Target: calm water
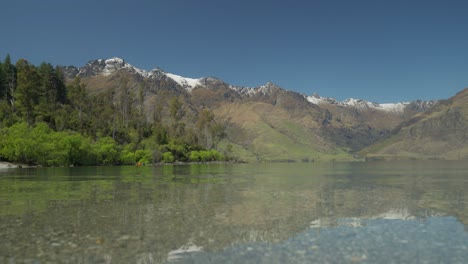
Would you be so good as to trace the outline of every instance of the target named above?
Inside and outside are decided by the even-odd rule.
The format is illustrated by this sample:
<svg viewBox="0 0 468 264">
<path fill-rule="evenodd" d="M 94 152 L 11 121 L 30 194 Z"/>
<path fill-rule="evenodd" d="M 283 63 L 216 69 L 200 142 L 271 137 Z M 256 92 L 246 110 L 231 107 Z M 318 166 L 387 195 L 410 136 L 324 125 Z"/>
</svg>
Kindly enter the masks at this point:
<svg viewBox="0 0 468 264">
<path fill-rule="evenodd" d="M 12 169 L 0 170 L 0 263 L 311 263 L 468 263 L 468 162 L 421 162 L 302 164 L 260 164 L 117 167 Z"/>
</svg>

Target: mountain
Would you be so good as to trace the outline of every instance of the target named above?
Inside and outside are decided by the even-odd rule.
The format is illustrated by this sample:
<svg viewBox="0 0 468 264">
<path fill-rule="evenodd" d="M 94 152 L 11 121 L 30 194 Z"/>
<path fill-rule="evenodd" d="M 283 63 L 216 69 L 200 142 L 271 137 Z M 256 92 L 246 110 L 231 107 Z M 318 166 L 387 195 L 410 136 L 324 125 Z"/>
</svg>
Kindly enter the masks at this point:
<svg viewBox="0 0 468 264">
<path fill-rule="evenodd" d="M 316 94 L 309 96 L 282 88 L 272 83 L 268 83 L 257 87 L 244 87 L 232 85 L 214 77 L 196 78 L 189 78 L 166 72 L 158 68 L 148 71 L 137 68 L 119 58 L 93 60 L 79 68 L 73 66 L 61 67 L 69 81 L 78 76 L 91 93 L 100 94 L 118 100 L 123 83 L 133 94 L 142 89 L 143 100 L 140 104 L 149 123 L 156 116 L 169 117 L 169 100 L 175 96 L 181 99 L 185 113 L 183 120 L 188 127 L 194 127 L 193 120 L 206 108 L 213 112 L 217 121 L 225 127 L 226 137 L 217 144 L 218 148 L 230 151 L 241 159 L 248 161 L 261 160 L 274 161 L 305 160 L 353 159 L 353 154 L 394 134 L 401 125 L 413 121 L 416 115 L 425 113 L 440 106 L 438 101 L 419 101 L 390 104 L 380 104 L 357 99 L 350 99 L 340 102 L 332 98 L 322 97 Z"/>
<path fill-rule="evenodd" d="M 397 126 L 386 138 L 374 145 L 368 147 L 362 150 L 362 154 L 375 159 L 399 159 L 403 158 L 416 159 L 468 159 L 468 87 L 448 100 L 443 100 L 434 107 L 413 117 Z"/>
<path fill-rule="evenodd" d="M 139 77 L 154 79 L 161 79 L 162 77 L 169 78 L 181 86 L 190 90 L 196 86 L 202 85 L 200 81 L 202 80 L 182 77 L 177 75 L 165 72 L 158 68 L 148 71 L 137 68 L 120 58 L 114 57 L 106 60 L 102 59 L 94 60 L 87 63 L 84 67 L 78 68 L 74 66 L 67 66 L 62 68 L 67 78 L 71 79 L 77 76 L 82 78 L 100 76 L 109 76 L 122 70 L 128 73 L 141 76 Z"/>
</svg>

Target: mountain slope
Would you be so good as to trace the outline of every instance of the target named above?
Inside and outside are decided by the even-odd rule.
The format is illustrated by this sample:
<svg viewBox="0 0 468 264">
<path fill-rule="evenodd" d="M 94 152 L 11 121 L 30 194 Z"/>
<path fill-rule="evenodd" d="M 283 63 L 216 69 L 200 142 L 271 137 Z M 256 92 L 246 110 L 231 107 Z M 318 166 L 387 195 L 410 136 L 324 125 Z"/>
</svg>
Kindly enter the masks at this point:
<svg viewBox="0 0 468 264">
<path fill-rule="evenodd" d="M 216 78 L 188 78 L 164 71 L 158 68 L 148 71 L 139 69 L 118 58 L 91 61 L 81 68 L 70 66 L 62 68 L 69 81 L 78 76 L 91 93 L 98 94 L 117 103 L 127 94 L 141 94 L 141 100 L 132 102 L 137 107 L 142 109 L 149 123 L 156 119 L 166 123 L 171 122 L 168 117 L 170 113 L 169 101 L 177 96 L 182 103 L 183 115 L 182 120 L 188 129 L 195 129 L 194 119 L 205 109 L 213 111 L 217 122 L 225 127 L 225 138 L 218 144 L 218 149 L 232 152 L 241 159 L 278 161 L 295 160 L 352 159 L 352 154 L 386 137 L 403 122 L 407 122 L 414 115 L 428 110 L 437 105 L 437 101 L 425 102 L 421 101 L 391 104 L 379 104 L 357 99 L 351 99 L 341 102 L 331 98 L 324 98 L 317 95 L 308 96 L 292 91 L 286 90 L 272 83 L 256 87 L 241 87 L 228 84 Z"/>
<path fill-rule="evenodd" d="M 454 97 L 440 103 L 435 107 L 428 111 L 419 114 L 398 126 L 392 131 L 391 136 L 380 142 L 363 150 L 362 154 L 366 155 L 371 158 L 379 158 L 392 159 L 396 158 L 431 159 L 468 159 L 468 88 L 456 94 Z"/>
</svg>

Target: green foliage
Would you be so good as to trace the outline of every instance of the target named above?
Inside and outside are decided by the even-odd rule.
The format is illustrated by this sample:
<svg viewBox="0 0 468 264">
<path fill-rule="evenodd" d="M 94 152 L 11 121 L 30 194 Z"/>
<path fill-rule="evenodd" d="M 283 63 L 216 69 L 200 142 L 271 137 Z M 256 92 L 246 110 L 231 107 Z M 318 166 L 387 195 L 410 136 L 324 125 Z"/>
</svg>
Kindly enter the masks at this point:
<svg viewBox="0 0 468 264">
<path fill-rule="evenodd" d="M 101 138 L 95 143 L 94 148 L 97 156 L 97 160 L 99 164 L 103 164 L 107 165 L 116 164 L 118 163 L 119 153 L 118 147 L 116 143 L 112 138 L 108 137 L 105 137 Z"/>
<path fill-rule="evenodd" d="M 219 161 L 224 159 L 222 155 L 217 151 L 213 149 L 213 150 L 206 151 L 208 150 L 192 151 L 191 150 L 190 157 L 190 161 L 195 162 L 204 162 L 215 161 Z"/>
<path fill-rule="evenodd" d="M 20 116 L 22 116 L 31 126 L 34 122 L 35 116 L 36 115 L 35 110 L 39 102 L 40 95 L 38 87 L 40 87 L 40 78 L 38 74 L 34 65 L 30 65 L 26 60 L 20 60 L 16 63 L 16 67 L 18 71 L 17 80 L 17 86 L 14 95 L 16 99 L 16 107 L 19 111 Z"/>
<path fill-rule="evenodd" d="M 214 114 L 211 110 L 205 109 L 200 111 L 198 120 L 195 126 L 198 132 L 197 136 L 199 144 L 208 149 L 215 147 L 218 143 L 225 135 L 225 127 L 215 121 Z"/>
<path fill-rule="evenodd" d="M 14 93 L 16 88 L 17 78 L 17 72 L 16 68 L 11 62 L 10 56 L 8 53 L 5 58 L 4 63 L 1 65 L 3 77 L 3 94 L 4 92 L 3 98 L 12 108 L 14 105 Z M 3 96 L 0 96 L 1 99 L 2 97 Z"/>
<path fill-rule="evenodd" d="M 189 158 L 190 161 L 193 162 L 197 162 L 201 161 L 201 159 L 199 151 L 191 151 Z"/>
<path fill-rule="evenodd" d="M 187 118 L 185 96 L 165 92 L 155 104 L 152 118 L 145 115 L 145 86 L 143 82 L 137 89 L 131 77 L 119 74 L 119 85 L 110 89 L 94 89 L 99 87 L 87 87 L 78 77 L 65 86 L 65 77 L 60 67 L 54 67 L 48 63 L 43 63 L 37 67 L 22 58 L 13 65 L 8 54 L 0 67 L 0 159 L 13 162 L 51 166 L 133 164 L 137 163 L 168 162 L 196 160 L 201 161 L 218 160 L 222 158 L 218 153 L 202 150 L 214 147 L 224 131 L 223 126 L 215 122 L 214 115 L 210 110 L 202 110 L 200 116 Z M 193 151 L 198 154 L 197 158 L 190 156 Z"/>
<path fill-rule="evenodd" d="M 186 161 L 187 159 L 187 155 L 189 147 L 188 145 L 180 141 L 181 140 L 172 139 L 167 146 L 167 147 L 176 159 L 180 161 Z"/>
<path fill-rule="evenodd" d="M 138 163 L 139 162 L 145 164 L 147 164 L 152 162 L 152 153 L 150 150 L 146 149 L 143 149 L 135 151 L 135 157 Z"/>
<path fill-rule="evenodd" d="M 0 100 L 5 99 L 6 99 L 7 86 L 6 83 L 6 77 L 4 71 L 2 62 L 0 62 Z"/>
<path fill-rule="evenodd" d="M 66 103 L 66 88 L 64 82 L 63 77 L 60 76 L 60 72 L 56 71 L 51 64 L 46 63 L 42 63 L 37 69 L 37 73 L 40 79 L 40 86 L 37 88 L 38 100 L 35 110 L 36 120 L 38 119 L 43 120 L 47 122 L 52 125 L 55 125 L 55 114 L 62 104 Z"/>
<path fill-rule="evenodd" d="M 0 140 L 0 158 L 15 162 L 31 164 L 39 164 L 47 166 L 80 165 L 115 164 L 118 162 L 119 153 L 117 145 L 111 138 L 107 137 L 102 138 L 95 142 L 73 131 L 56 132 L 49 128 L 45 122 L 37 123 L 35 127 L 30 127 L 25 121 L 14 125 L 8 128 L 4 128 L 0 132 L 2 136 Z"/>
<path fill-rule="evenodd" d="M 145 164 L 149 164 L 153 162 L 153 152 L 149 149 L 142 149 L 132 150 L 134 149 L 134 145 L 132 144 L 128 144 L 122 151 L 120 155 L 120 161 L 122 164 L 133 165 L 139 162 Z"/>
<path fill-rule="evenodd" d="M 45 163 L 40 161 L 37 162 L 37 164 L 44 164 L 49 166 L 74 165 L 80 165 L 78 166 L 87 165 L 93 165 L 98 164 L 98 162 L 94 147 L 90 140 L 75 132 L 59 132 L 57 133 L 53 133 L 57 139 L 57 145 L 61 147 L 62 150 L 64 150 L 64 162 Z M 55 157 L 54 151 L 50 156 Z"/>
<path fill-rule="evenodd" d="M 177 97 L 173 97 L 170 102 L 170 115 L 172 119 L 176 122 L 180 120 L 184 114 L 183 110 L 181 109 L 182 105 L 182 104 L 179 98 Z"/>
<path fill-rule="evenodd" d="M 162 162 L 168 163 L 172 163 L 175 162 L 175 158 L 171 152 L 164 152 L 162 155 Z"/>
</svg>

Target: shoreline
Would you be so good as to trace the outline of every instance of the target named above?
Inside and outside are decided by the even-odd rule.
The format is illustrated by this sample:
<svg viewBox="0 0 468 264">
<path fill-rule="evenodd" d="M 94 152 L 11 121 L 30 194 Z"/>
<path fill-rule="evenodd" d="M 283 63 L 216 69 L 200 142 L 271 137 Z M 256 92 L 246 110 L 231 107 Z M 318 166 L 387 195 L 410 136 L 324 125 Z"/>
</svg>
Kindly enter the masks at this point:
<svg viewBox="0 0 468 264">
<path fill-rule="evenodd" d="M 0 169 L 18 168 L 21 166 L 19 165 L 7 162 L 1 161 L 0 162 Z"/>
</svg>

